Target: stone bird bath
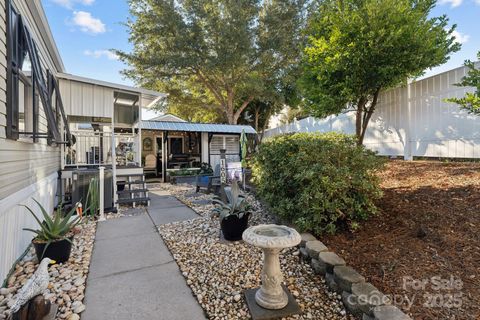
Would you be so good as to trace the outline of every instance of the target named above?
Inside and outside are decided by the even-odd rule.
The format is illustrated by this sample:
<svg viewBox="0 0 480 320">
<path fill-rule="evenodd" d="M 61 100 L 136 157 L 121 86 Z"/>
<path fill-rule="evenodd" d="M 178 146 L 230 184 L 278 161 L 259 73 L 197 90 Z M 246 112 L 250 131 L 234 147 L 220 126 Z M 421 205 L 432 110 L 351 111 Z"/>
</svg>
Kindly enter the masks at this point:
<svg viewBox="0 0 480 320">
<path fill-rule="evenodd" d="M 259 225 L 248 228 L 243 234 L 243 239 L 245 242 L 262 249 L 264 254 L 264 262 L 261 277 L 262 283 L 260 289 L 255 289 L 255 300 L 257 304 L 263 308 L 270 310 L 278 310 L 283 309 L 292 302 L 298 308 L 298 306 L 291 295 L 286 292 L 282 286 L 283 278 L 280 266 L 279 254 L 282 249 L 292 247 L 300 243 L 301 237 L 297 231 L 291 228 L 285 226 L 269 224 L 270 225 Z M 249 303 L 250 310 L 254 319 L 268 319 L 268 317 L 256 317 Z M 298 313 L 298 309 L 295 313 L 293 309 L 288 314 Z M 246 294 L 248 303 L 248 291 Z"/>
</svg>

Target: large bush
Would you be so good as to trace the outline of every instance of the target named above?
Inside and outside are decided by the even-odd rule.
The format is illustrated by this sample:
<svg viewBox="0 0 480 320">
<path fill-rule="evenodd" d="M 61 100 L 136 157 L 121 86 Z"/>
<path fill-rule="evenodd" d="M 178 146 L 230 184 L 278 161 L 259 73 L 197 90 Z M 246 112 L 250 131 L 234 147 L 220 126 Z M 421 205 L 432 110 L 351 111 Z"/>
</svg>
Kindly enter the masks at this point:
<svg viewBox="0 0 480 320">
<path fill-rule="evenodd" d="M 326 232 L 333 233 L 340 227 L 357 228 L 360 221 L 364 220 L 377 211 L 373 201 L 381 197 L 381 191 L 375 171 L 381 168 L 383 160 L 362 146 L 357 146 L 355 137 L 337 133 L 298 133 L 275 137 L 261 144 L 254 160 L 253 170 L 254 178 L 259 194 L 270 206 L 274 213 L 291 222 L 301 229 L 311 231 L 317 234 Z"/>
</svg>

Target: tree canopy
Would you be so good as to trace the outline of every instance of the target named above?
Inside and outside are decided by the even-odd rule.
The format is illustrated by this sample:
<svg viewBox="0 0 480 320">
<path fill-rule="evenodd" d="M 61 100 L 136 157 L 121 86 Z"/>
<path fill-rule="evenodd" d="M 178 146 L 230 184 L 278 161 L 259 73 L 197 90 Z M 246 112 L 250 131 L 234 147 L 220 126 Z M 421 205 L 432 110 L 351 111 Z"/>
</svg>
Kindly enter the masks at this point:
<svg viewBox="0 0 480 320">
<path fill-rule="evenodd" d="M 129 65 L 129 69 L 124 71 L 125 75 L 135 80 L 137 84 L 169 94 L 170 103 L 178 109 L 187 106 L 217 108 L 230 124 L 236 124 L 242 113 L 253 100 L 277 101 L 283 99 L 285 83 L 295 81 L 302 41 L 300 30 L 304 26 L 306 6 L 305 0 L 182 0 L 178 1 L 164 0 L 129 0 L 131 17 L 127 23 L 130 33 L 130 41 L 133 45 L 132 53 L 116 51 L 120 58 Z"/>
<path fill-rule="evenodd" d="M 425 69 L 445 63 L 451 53 L 459 50 L 460 46 L 452 35 L 455 26 L 449 28 L 446 16 L 430 17 L 430 13 L 435 4 L 435 0 L 323 0 L 309 20 L 306 30 L 308 40 L 304 49 L 303 66 L 303 75 L 300 83 L 302 87 L 307 107 L 313 115 L 321 117 L 352 110 L 356 112 L 356 133 L 359 143 L 362 143 L 368 124 L 377 104 L 379 94 L 381 90 L 396 86 L 422 74 Z"/>
<path fill-rule="evenodd" d="M 468 60 L 465 62 L 465 66 L 469 69 L 467 76 L 463 77 L 461 82 L 456 85 L 464 87 L 474 87 L 476 91 L 467 93 L 463 98 L 453 98 L 447 99 L 447 101 L 457 103 L 462 109 L 466 110 L 470 113 L 480 115 L 480 68 L 475 68 L 475 62 Z M 477 54 L 477 57 L 480 61 L 480 50 Z"/>
</svg>

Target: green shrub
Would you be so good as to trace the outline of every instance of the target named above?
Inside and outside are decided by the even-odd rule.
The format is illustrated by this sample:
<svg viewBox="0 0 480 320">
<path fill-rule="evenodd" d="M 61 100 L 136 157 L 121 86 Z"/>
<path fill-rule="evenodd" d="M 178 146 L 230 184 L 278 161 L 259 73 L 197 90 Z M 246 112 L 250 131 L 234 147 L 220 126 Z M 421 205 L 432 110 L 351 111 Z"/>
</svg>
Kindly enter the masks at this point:
<svg viewBox="0 0 480 320">
<path fill-rule="evenodd" d="M 355 137 L 337 133 L 297 133 L 273 138 L 261 144 L 254 160 L 253 169 L 254 182 L 261 197 L 268 203 L 275 214 L 297 225 L 302 230 L 309 231 L 319 234 L 326 232 L 333 233 L 340 227 L 357 228 L 360 221 L 364 220 L 377 211 L 374 201 L 380 198 L 382 194 L 375 171 L 382 167 L 383 160 L 362 146 L 357 146 Z"/>
</svg>

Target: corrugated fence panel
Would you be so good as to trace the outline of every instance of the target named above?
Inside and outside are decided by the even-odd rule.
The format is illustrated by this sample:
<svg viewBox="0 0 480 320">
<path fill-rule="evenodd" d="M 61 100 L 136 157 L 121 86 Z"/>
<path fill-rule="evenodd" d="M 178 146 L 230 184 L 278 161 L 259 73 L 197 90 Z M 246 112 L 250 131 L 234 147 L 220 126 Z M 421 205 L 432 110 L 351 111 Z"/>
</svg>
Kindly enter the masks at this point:
<svg viewBox="0 0 480 320">
<path fill-rule="evenodd" d="M 411 84 L 410 116 L 408 112 L 408 87 L 404 86 L 382 92 L 379 97 L 378 105 L 369 125 L 364 142 L 366 146 L 382 155 L 401 156 L 408 155 L 408 141 L 410 141 L 411 155 L 421 157 L 480 158 L 480 117 L 469 114 L 454 104 L 446 102 L 445 99 L 453 97 L 459 98 L 464 96 L 466 92 L 470 92 L 474 89 L 455 86 L 468 71 L 464 66 Z M 291 132 L 315 132 L 338 131 L 354 135 L 355 129 L 355 118 L 354 113 L 347 113 L 336 116 L 330 116 L 323 119 L 307 118 L 265 131 L 264 138 Z"/>
</svg>

